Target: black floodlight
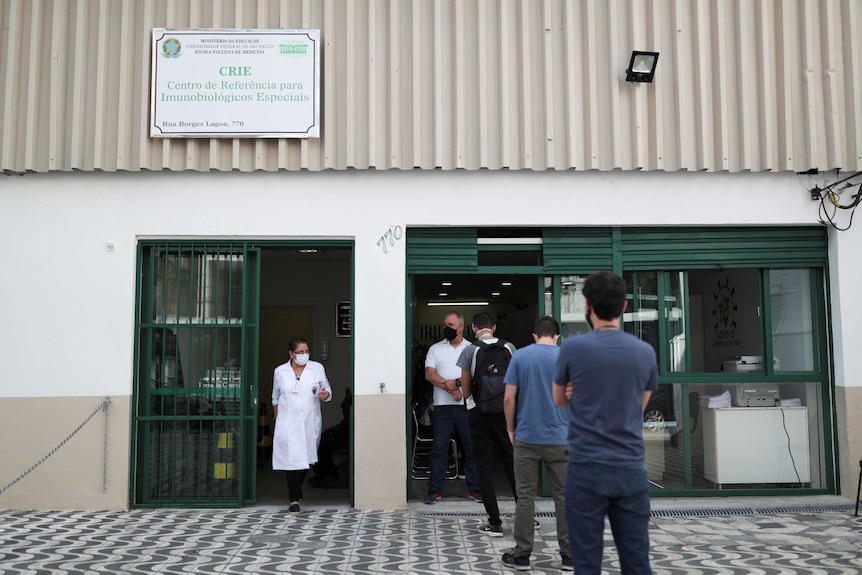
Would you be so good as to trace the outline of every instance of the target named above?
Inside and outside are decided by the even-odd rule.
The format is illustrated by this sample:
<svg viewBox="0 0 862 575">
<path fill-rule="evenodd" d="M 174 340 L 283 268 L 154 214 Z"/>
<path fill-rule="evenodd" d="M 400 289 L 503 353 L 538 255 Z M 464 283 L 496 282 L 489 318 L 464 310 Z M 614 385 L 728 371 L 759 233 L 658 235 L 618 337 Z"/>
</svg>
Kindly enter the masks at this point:
<svg viewBox="0 0 862 575">
<path fill-rule="evenodd" d="M 656 68 L 657 63 L 659 56 L 659 52 L 633 51 L 628 69 L 626 71 L 626 81 L 631 82 L 639 82 L 652 83 Z"/>
</svg>

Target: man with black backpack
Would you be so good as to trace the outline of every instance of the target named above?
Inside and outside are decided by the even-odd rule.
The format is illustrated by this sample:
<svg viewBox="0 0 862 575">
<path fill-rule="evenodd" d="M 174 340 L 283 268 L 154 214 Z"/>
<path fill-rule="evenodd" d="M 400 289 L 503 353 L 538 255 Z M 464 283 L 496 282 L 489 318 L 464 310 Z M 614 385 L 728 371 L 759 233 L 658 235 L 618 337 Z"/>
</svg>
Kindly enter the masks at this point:
<svg viewBox="0 0 862 575">
<path fill-rule="evenodd" d="M 462 370 L 461 383 L 464 397 L 472 396 L 476 406 L 468 412 L 470 436 L 478 471 L 478 479 L 485 509 L 488 515 L 488 521 L 480 527 L 479 531 L 493 537 L 502 537 L 502 524 L 494 486 L 493 476 L 495 455 L 500 457 L 513 494 L 516 490 L 513 466 L 513 447 L 508 435 L 503 403 L 505 392 L 504 377 L 516 346 L 495 336 L 496 327 L 489 314 L 482 312 L 474 316 L 472 326 L 476 338 L 473 344 L 464 349 L 457 363 Z"/>
</svg>

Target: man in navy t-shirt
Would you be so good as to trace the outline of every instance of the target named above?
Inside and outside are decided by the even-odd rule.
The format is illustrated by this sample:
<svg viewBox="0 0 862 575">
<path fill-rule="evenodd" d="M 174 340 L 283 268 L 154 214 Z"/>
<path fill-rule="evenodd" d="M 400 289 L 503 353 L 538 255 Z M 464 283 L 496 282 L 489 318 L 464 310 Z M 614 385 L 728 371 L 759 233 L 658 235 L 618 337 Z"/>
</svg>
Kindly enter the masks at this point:
<svg viewBox="0 0 862 575">
<path fill-rule="evenodd" d="M 569 456 L 566 480 L 566 517 L 569 529 L 574 569 L 579 575 L 600 574 L 602 564 L 604 520 L 608 516 L 619 555 L 621 571 L 629 575 L 650 574 L 648 523 L 650 514 L 649 485 L 645 468 L 645 450 L 642 430 L 644 409 L 652 392 L 657 389 L 657 366 L 654 349 L 633 335 L 621 331 L 620 320 L 626 305 L 626 287 L 622 278 L 607 270 L 587 277 L 583 289 L 588 324 L 594 329 L 590 333 L 566 339 L 561 348 L 555 372 L 553 392 L 555 404 L 569 407 L 568 445 Z"/>
</svg>

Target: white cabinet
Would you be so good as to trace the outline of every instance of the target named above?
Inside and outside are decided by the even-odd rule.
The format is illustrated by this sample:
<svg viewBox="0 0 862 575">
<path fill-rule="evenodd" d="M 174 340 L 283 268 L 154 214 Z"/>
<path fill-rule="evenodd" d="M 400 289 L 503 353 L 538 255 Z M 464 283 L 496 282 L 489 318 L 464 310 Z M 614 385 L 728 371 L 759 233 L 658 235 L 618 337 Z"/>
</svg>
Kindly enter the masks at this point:
<svg viewBox="0 0 862 575">
<path fill-rule="evenodd" d="M 723 484 L 810 483 L 808 416 L 806 407 L 742 407 L 738 408 L 702 408 L 701 419 L 703 427 L 705 477 L 719 486 Z"/>
<path fill-rule="evenodd" d="M 645 446 L 645 462 L 649 481 L 660 487 L 664 480 L 665 464 L 665 446 L 670 440 L 669 433 L 665 430 L 644 429 L 643 435 Z"/>
</svg>

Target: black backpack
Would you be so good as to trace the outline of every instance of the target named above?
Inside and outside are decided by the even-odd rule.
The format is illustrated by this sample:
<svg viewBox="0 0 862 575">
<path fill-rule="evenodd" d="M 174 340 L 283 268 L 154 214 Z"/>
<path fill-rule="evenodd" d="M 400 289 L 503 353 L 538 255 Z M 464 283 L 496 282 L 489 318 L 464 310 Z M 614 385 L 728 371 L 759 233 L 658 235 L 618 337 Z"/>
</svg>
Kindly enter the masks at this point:
<svg viewBox="0 0 862 575">
<path fill-rule="evenodd" d="M 505 346 L 508 342 L 499 338 L 496 342 L 488 344 L 480 340 L 475 341 L 475 345 L 479 348 L 474 356 L 472 375 L 472 392 L 477 405 L 482 413 L 504 413 L 503 403 L 505 388 L 504 378 L 512 356 L 510 350 Z"/>
</svg>

